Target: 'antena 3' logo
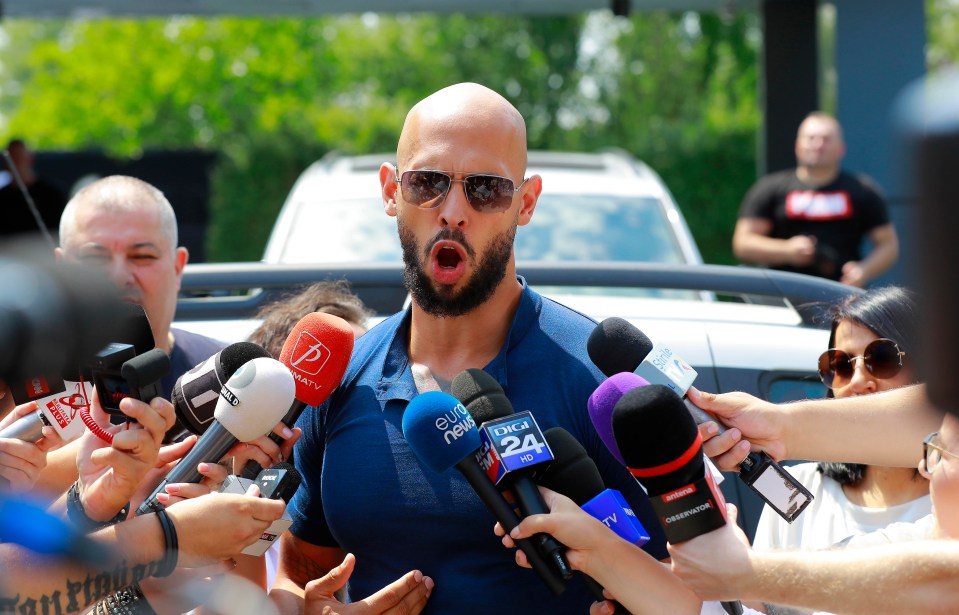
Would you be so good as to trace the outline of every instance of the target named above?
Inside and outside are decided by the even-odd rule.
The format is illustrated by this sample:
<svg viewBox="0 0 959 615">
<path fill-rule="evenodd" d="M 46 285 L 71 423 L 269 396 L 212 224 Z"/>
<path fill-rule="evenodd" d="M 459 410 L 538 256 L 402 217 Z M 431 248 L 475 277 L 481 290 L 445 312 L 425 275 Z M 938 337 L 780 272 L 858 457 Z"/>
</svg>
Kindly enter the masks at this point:
<svg viewBox="0 0 959 615">
<path fill-rule="evenodd" d="M 321 371 L 331 356 L 331 352 L 325 345 L 309 332 L 304 331 L 299 334 L 290 358 L 290 366 L 304 374 L 315 375 Z"/>
</svg>

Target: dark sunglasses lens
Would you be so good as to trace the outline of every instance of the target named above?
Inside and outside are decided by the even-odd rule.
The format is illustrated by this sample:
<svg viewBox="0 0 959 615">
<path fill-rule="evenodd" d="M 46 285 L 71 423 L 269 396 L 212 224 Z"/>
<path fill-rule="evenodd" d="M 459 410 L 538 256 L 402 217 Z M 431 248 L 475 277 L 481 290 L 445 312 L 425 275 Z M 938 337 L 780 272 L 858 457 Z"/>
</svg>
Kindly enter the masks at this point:
<svg viewBox="0 0 959 615">
<path fill-rule="evenodd" d="M 831 349 L 823 353 L 819 359 L 819 374 L 824 384 L 828 387 L 832 387 L 837 376 L 843 379 L 847 379 L 852 376 L 853 370 L 849 355 L 840 350 Z"/>
<path fill-rule="evenodd" d="M 487 175 L 473 175 L 466 178 L 465 182 L 466 194 L 469 202 L 477 211 L 504 211 L 510 207 L 514 190 L 514 185 L 512 181 L 506 178 Z"/>
<path fill-rule="evenodd" d="M 870 373 L 876 377 L 882 379 L 891 378 L 898 374 L 901 368 L 901 360 L 899 348 L 892 340 L 882 339 L 870 343 L 865 350 L 864 355 L 866 366 Z"/>
<path fill-rule="evenodd" d="M 425 205 L 446 194 L 450 186 L 450 178 L 442 173 L 431 171 L 407 171 L 402 174 L 401 185 L 403 197 L 408 203 L 418 206 Z"/>
</svg>

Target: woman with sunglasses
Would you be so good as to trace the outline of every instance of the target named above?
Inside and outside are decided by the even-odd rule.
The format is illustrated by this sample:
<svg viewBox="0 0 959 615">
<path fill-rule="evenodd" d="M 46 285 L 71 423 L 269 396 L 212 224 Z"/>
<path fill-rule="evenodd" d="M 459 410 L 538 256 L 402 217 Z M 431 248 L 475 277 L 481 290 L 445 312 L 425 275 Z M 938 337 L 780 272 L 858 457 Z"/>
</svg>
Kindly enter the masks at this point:
<svg viewBox="0 0 959 615">
<path fill-rule="evenodd" d="M 868 533 L 898 522 L 911 522 L 930 514 L 929 482 L 914 468 L 879 467 L 848 463 L 807 463 L 791 467 L 790 472 L 812 492 L 815 499 L 797 520 L 790 525 L 769 509 L 763 510 L 752 545 L 758 549 L 798 548 L 805 550 L 828 548 L 852 536 Z M 912 365 L 915 342 L 918 338 L 918 322 L 915 300 L 909 291 L 896 287 L 882 287 L 847 299 L 827 311 L 831 324 L 829 347 L 819 358 L 820 377 L 829 390 L 826 396 L 842 398 L 884 391 L 916 382 Z"/>
</svg>

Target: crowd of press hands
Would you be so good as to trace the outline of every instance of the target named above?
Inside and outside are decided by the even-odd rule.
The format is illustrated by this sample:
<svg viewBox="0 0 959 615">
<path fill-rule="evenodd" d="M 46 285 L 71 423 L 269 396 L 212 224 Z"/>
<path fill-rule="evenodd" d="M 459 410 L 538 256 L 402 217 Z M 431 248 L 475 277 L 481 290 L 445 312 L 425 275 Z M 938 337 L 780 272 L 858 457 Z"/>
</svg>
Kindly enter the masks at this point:
<svg viewBox="0 0 959 615">
<path fill-rule="evenodd" d="M 127 398 L 120 403 L 121 411 L 136 422 L 113 426 L 94 399 L 91 415 L 115 437 L 110 445 L 87 431 L 70 450 L 76 453 L 76 481 L 60 496 L 45 492 L 52 512 L 63 512 L 71 495 L 82 493 L 82 511 L 90 524 L 84 530 L 109 537 L 123 563 L 105 576 L 136 581 L 119 588 L 85 571 L 81 563 L 45 559 L 13 544 L 1 544 L 5 600 L 30 591 L 31 577 L 84 579 L 69 596 L 54 597 L 70 610 L 95 613 L 174 613 L 192 610 L 224 574 L 230 573 L 242 556 L 237 555 L 284 512 L 284 501 L 256 498 L 255 486 L 246 496 L 215 493 L 230 472 L 253 458 L 265 468 L 288 457 L 298 434 L 280 423 L 274 431 L 287 438 L 281 447 L 267 437 L 234 447 L 221 464 L 201 464 L 202 483 L 171 485 L 157 498 L 166 505 L 169 523 L 145 516 L 124 519 L 196 442 L 195 435 L 175 444 L 162 445 L 163 436 L 175 421 L 172 403 L 159 397 L 149 403 Z M 739 548 L 747 539 L 732 521 L 725 527 L 678 546 L 670 545 L 674 571 L 622 540 L 559 493 L 543 490 L 552 514 L 529 517 L 507 535 L 498 525 L 495 529 L 506 547 L 537 532 L 548 532 L 568 547 L 569 564 L 600 581 L 624 605 L 668 604 L 670 613 L 700 612 L 703 599 L 757 598 L 788 603 L 794 597 L 784 590 L 777 597 L 776 586 L 812 579 L 824 583 L 799 602 L 827 607 L 847 594 L 863 596 L 848 607 L 848 612 L 869 612 L 868 588 L 855 579 L 830 590 L 828 581 L 837 569 L 857 565 L 856 559 L 806 557 L 792 560 Z M 766 414 L 768 434 L 754 432 L 752 441 L 780 459 L 790 456 L 833 458 L 840 454 L 865 462 L 906 465 L 917 449 L 902 441 L 906 434 L 938 427 L 943 415 L 930 407 L 922 384 L 878 395 L 870 411 L 877 429 L 857 439 L 837 443 L 862 417 L 851 404 L 845 414 L 835 407 L 824 414 L 814 405 L 789 412 L 743 393 L 714 396 L 691 389 L 691 399 L 735 424 L 737 419 L 748 425 L 749 416 Z M 64 445 L 55 431 L 47 427 L 38 443 L 4 440 L 0 462 L 8 493 L 24 492 L 65 479 L 43 476 L 48 456 Z M 957 555 L 951 541 L 928 541 L 914 545 L 893 545 L 875 552 L 875 566 L 910 556 L 932 576 L 938 571 L 954 572 Z M 705 452 L 723 469 L 735 469 L 749 446 L 736 428 L 717 436 L 715 423 L 701 425 Z M 923 595 L 946 600 L 956 584 L 953 573 L 902 597 L 921 605 Z M 306 590 L 332 594 L 355 560 L 349 554 L 342 564 Z M 748 575 L 716 577 L 694 573 L 703 558 L 715 560 L 715 569 L 749 571 Z M 824 421 L 836 424 L 835 437 L 816 437 L 803 431 Z M 14 408 L 0 423 L 1 428 L 36 410 L 33 403 Z M 876 571 L 871 581 L 886 581 L 893 590 L 904 591 L 901 580 Z M 591 613 L 612 613 L 613 607 L 609 601 L 594 604 Z M 940 536 L 949 537 L 952 523 L 940 524 Z M 516 553 L 517 564 L 527 565 L 521 550 Z M 771 411 L 790 418 L 770 421 Z M 804 562 L 810 569 L 795 573 Z M 177 547 L 169 552 L 171 538 Z"/>
</svg>

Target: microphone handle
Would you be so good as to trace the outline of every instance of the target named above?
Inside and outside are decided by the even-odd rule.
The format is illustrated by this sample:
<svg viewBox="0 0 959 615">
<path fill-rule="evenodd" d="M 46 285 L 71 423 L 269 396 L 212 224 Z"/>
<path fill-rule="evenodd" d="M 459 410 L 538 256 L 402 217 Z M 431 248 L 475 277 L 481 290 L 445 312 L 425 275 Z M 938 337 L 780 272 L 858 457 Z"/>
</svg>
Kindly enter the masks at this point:
<svg viewBox="0 0 959 615">
<path fill-rule="evenodd" d="M 477 494 L 507 533 L 517 526 L 520 520 L 513 509 L 506 501 L 487 476 L 474 461 L 471 454 L 459 462 L 455 466 L 463 475 Z M 560 595 L 565 589 L 565 582 L 550 565 L 543 558 L 530 539 L 520 539 L 514 541 L 524 553 L 531 567 L 555 595 Z"/>
<path fill-rule="evenodd" d="M 215 419 L 202 437 L 187 454 L 168 474 L 158 486 L 136 511 L 136 516 L 162 510 L 166 507 L 156 499 L 156 495 L 165 491 L 165 485 L 173 483 L 199 483 L 204 476 L 197 471 L 198 463 L 218 463 L 223 456 L 238 442 L 237 438 Z"/>
<path fill-rule="evenodd" d="M 308 404 L 298 399 L 294 399 L 288 412 L 280 421 L 289 427 L 291 427 L 295 424 L 299 416 Z M 255 480 L 263 469 L 257 461 L 250 459 L 239 476 L 251 480 Z M 268 437 L 278 445 L 282 445 L 284 439 L 272 431 Z"/>
<path fill-rule="evenodd" d="M 0 432 L 0 438 L 10 438 L 32 443 L 38 441 L 42 436 L 42 427 L 50 424 L 48 420 L 41 410 L 37 410 L 36 412 L 22 417 L 1 431 Z"/>
<path fill-rule="evenodd" d="M 718 427 L 717 436 L 727 431 L 727 427 L 720 421 L 705 411 L 696 406 L 684 396 L 683 400 L 687 409 L 693 417 L 697 425 L 710 421 L 715 422 Z M 747 472 L 763 462 L 764 458 L 769 456 L 764 452 L 750 452 L 744 460 L 739 465 L 741 472 Z"/>
<path fill-rule="evenodd" d="M 513 477 L 509 484 L 509 488 L 516 500 L 523 517 L 538 514 L 547 514 L 549 511 L 536 485 L 530 477 L 524 474 L 518 474 Z M 573 572 L 564 554 L 565 548 L 549 534 L 539 533 L 530 537 L 534 542 L 554 565 L 561 576 L 568 580 L 573 576 Z"/>
</svg>

